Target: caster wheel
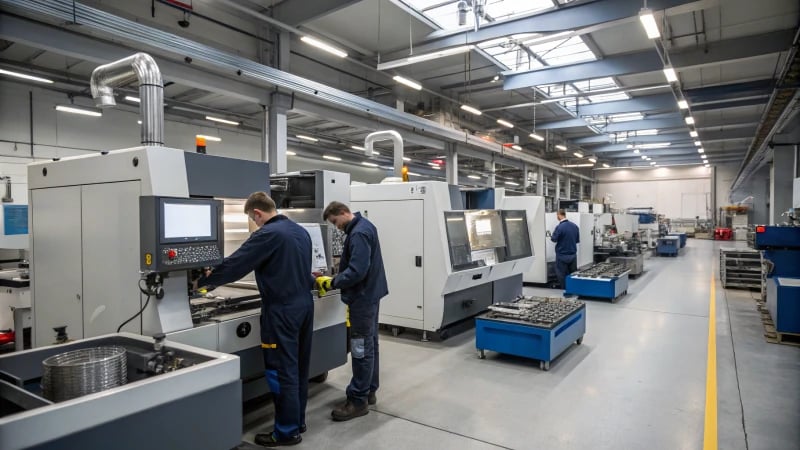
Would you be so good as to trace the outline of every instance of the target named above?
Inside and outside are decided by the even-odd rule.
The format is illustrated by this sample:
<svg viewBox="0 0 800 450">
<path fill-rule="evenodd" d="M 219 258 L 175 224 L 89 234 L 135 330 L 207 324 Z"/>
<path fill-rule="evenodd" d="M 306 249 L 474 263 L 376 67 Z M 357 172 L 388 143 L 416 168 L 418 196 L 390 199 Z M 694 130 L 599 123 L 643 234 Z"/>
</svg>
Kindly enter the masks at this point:
<svg viewBox="0 0 800 450">
<path fill-rule="evenodd" d="M 540 366 L 540 370 L 547 371 L 549 370 L 550 366 L 550 362 L 548 361 L 540 361 L 539 368 Z"/>
<path fill-rule="evenodd" d="M 314 377 L 310 378 L 310 381 L 317 383 L 322 383 L 326 381 L 328 376 L 328 371 Z"/>
<path fill-rule="evenodd" d="M 480 349 L 478 353 L 478 358 L 481 359 L 485 359 L 485 354 L 484 350 Z"/>
<path fill-rule="evenodd" d="M 583 340 L 583 336 L 581 337 L 576 340 L 576 344 L 579 345 L 581 345 Z"/>
</svg>

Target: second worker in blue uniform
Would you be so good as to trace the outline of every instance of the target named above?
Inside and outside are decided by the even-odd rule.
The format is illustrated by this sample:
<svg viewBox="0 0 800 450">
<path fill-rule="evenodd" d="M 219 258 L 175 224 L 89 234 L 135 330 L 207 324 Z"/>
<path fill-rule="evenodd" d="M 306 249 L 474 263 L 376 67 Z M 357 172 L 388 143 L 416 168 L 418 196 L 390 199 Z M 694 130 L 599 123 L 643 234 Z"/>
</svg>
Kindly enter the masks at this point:
<svg viewBox="0 0 800 450">
<path fill-rule="evenodd" d="M 566 277 L 577 270 L 577 245 L 580 241 L 580 236 L 579 227 L 575 224 L 566 219 L 566 212 L 562 209 L 558 209 L 557 216 L 559 222 L 551 236 L 551 241 L 556 243 L 555 248 L 556 257 L 555 270 L 559 285 L 562 290 L 566 288 L 565 281 Z"/>
</svg>

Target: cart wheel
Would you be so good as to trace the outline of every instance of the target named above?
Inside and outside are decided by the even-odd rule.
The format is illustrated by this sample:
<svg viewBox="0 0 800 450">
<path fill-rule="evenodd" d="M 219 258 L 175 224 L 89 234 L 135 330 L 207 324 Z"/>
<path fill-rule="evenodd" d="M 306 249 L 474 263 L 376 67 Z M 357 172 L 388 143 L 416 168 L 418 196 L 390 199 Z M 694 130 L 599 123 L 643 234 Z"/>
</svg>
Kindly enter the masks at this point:
<svg viewBox="0 0 800 450">
<path fill-rule="evenodd" d="M 485 353 L 483 349 L 480 349 L 478 353 L 478 358 L 481 359 L 485 359 Z"/>
<path fill-rule="evenodd" d="M 540 365 L 540 370 L 547 371 L 549 370 L 550 366 L 550 362 L 548 361 L 540 361 L 539 367 Z"/>
<path fill-rule="evenodd" d="M 583 340 L 583 336 L 582 336 L 576 340 L 576 344 L 579 345 L 581 345 Z"/>
<path fill-rule="evenodd" d="M 396 337 L 399 335 L 399 327 L 392 327 L 391 330 L 393 336 Z"/>
</svg>

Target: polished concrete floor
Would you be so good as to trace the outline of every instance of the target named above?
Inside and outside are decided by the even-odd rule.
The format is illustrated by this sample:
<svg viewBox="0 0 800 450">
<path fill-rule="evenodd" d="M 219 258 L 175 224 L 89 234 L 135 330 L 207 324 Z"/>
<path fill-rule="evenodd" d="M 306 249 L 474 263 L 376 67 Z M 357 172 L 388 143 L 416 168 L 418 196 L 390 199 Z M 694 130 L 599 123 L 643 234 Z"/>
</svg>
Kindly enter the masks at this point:
<svg viewBox="0 0 800 450">
<path fill-rule="evenodd" d="M 587 331 L 582 345 L 574 346 L 552 363 L 550 372 L 539 371 L 537 362 L 488 352 L 485 360 L 478 359 L 471 330 L 441 342 L 420 342 L 420 334 L 381 335 L 381 385 L 377 404 L 368 415 L 342 424 L 330 420 L 330 409 L 343 398 L 350 374 L 349 366 L 333 370 L 326 383 L 312 385 L 307 416 L 308 429 L 299 448 L 318 449 L 493 449 L 699 449 L 703 446 L 709 301 L 712 280 L 717 283 L 717 332 L 719 396 L 719 449 L 800 449 L 800 348 L 770 344 L 763 341 L 761 324 L 750 291 L 723 290 L 718 284 L 718 243 L 692 240 L 677 258 L 648 258 L 645 263 L 645 273 L 630 283 L 628 294 L 614 303 L 587 301 Z M 267 405 L 247 411 L 244 440 L 252 442 L 254 434 L 271 428 L 271 407 Z M 557 295 L 557 291 L 525 287 L 525 295 Z"/>
</svg>

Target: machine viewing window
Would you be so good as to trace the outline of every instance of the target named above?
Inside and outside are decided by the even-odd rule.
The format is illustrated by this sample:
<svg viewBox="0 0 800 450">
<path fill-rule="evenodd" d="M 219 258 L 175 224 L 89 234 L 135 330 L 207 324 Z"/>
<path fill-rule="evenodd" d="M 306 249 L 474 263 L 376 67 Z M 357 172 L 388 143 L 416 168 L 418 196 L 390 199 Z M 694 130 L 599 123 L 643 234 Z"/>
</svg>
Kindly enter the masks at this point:
<svg viewBox="0 0 800 450">
<path fill-rule="evenodd" d="M 468 211 L 464 213 L 469 236 L 469 241 L 472 252 L 473 251 L 502 247 L 506 245 L 500 213 L 496 210 L 479 210 L 477 211 Z"/>
<path fill-rule="evenodd" d="M 507 260 L 511 260 L 524 258 L 532 256 L 532 250 L 525 212 L 520 210 L 508 210 L 503 212 L 503 220 L 505 228 L 506 240 L 506 254 Z"/>
<path fill-rule="evenodd" d="M 160 198 L 160 207 L 161 222 L 160 229 L 160 240 L 162 244 L 187 242 L 213 241 L 217 239 L 219 212 L 219 207 L 215 200 L 201 199 L 186 199 Z"/>
<path fill-rule="evenodd" d="M 453 270 L 462 270 L 477 266 L 473 263 L 470 255 L 471 251 L 463 212 L 453 211 L 444 212 L 450 259 Z"/>
</svg>

